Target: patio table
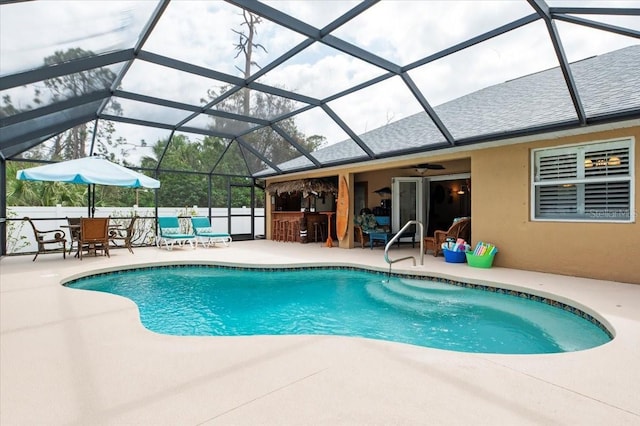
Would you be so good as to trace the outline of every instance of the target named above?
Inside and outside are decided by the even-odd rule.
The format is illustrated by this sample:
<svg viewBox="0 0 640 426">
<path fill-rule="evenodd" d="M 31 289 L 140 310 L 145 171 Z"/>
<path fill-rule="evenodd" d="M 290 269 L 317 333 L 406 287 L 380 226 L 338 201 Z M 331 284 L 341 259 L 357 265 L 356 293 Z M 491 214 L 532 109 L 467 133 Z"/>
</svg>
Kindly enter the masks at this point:
<svg viewBox="0 0 640 426">
<path fill-rule="evenodd" d="M 385 232 L 379 232 L 372 231 L 368 232 L 369 238 L 370 248 L 373 249 L 374 242 L 375 240 L 379 241 L 383 241 L 385 246 L 397 233 Z M 400 237 L 412 237 L 412 247 L 415 248 L 415 235 L 410 233 L 405 232 Z M 397 239 L 396 243 L 399 247 L 400 241 L 401 240 Z"/>
<path fill-rule="evenodd" d="M 70 232 L 74 231 L 78 231 L 78 235 L 80 233 L 81 225 L 73 224 L 69 224 L 65 225 L 61 225 L 60 228 L 70 229 Z M 118 224 L 109 224 L 108 226 L 108 230 L 109 232 L 114 231 L 125 229 L 122 225 Z M 78 247 L 76 253 L 74 257 L 79 258 L 79 255 L 80 247 Z M 73 241 L 72 238 L 71 241 Z"/>
<path fill-rule="evenodd" d="M 374 243 L 374 241 L 378 240 L 379 241 L 384 241 L 384 245 L 386 246 L 386 245 L 391 238 L 395 235 L 395 233 L 385 232 L 377 232 L 373 231 L 375 232 L 368 232 L 370 245 L 370 248 L 373 249 Z"/>
</svg>

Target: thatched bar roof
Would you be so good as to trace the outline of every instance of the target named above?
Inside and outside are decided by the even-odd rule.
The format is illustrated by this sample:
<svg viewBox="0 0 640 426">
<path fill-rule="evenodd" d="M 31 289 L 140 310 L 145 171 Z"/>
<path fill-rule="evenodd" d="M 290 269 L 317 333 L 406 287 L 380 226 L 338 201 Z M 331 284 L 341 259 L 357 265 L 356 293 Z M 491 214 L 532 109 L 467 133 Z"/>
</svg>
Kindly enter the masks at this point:
<svg viewBox="0 0 640 426">
<path fill-rule="evenodd" d="M 306 198 L 311 194 L 316 195 L 328 194 L 327 193 L 336 195 L 338 191 L 337 186 L 332 182 L 321 179 L 300 179 L 302 180 L 297 180 L 273 183 L 269 184 L 266 189 L 270 194 L 278 194 L 287 193 L 302 192 L 303 197 Z"/>
</svg>

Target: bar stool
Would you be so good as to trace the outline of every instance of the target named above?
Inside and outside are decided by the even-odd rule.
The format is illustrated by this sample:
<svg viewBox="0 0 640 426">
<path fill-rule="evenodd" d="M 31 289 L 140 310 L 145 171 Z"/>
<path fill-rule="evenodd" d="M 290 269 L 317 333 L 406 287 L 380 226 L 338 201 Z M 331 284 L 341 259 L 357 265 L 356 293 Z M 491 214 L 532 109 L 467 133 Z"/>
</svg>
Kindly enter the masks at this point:
<svg viewBox="0 0 640 426">
<path fill-rule="evenodd" d="M 323 242 L 325 241 L 324 230 L 325 226 L 326 228 L 326 223 L 322 222 L 319 222 L 315 221 L 313 225 L 314 225 L 314 242 L 318 242 L 318 233 L 320 233 L 320 241 Z"/>
<path fill-rule="evenodd" d="M 283 241 L 282 242 L 286 241 L 286 235 L 288 227 L 288 222 L 285 218 L 280 220 L 279 237 L 279 241 Z"/>
<path fill-rule="evenodd" d="M 273 239 L 276 241 L 284 241 L 284 235 L 285 237 L 284 231 L 285 221 L 282 219 L 274 219 L 273 224 Z"/>
<path fill-rule="evenodd" d="M 286 241 L 289 242 L 297 242 L 299 231 L 300 233 L 299 219 L 291 219 L 287 221 L 286 237 Z"/>
</svg>

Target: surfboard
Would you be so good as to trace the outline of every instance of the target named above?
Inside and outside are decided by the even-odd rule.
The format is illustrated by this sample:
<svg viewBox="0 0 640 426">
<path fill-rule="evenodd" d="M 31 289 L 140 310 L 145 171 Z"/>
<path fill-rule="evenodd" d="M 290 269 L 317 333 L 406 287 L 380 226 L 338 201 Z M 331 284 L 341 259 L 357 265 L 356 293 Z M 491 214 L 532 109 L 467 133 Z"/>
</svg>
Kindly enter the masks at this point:
<svg viewBox="0 0 640 426">
<path fill-rule="evenodd" d="M 342 176 L 339 182 L 337 203 L 336 212 L 336 231 L 338 239 L 342 240 L 346 237 L 349 223 L 349 190 L 347 181 L 344 175 Z"/>
</svg>

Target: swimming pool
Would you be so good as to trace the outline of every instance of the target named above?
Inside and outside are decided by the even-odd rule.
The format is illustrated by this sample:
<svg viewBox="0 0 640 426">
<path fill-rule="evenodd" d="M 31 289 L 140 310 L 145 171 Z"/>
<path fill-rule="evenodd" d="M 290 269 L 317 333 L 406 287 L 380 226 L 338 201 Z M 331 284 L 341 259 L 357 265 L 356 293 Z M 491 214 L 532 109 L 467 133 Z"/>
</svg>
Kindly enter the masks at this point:
<svg viewBox="0 0 640 426">
<path fill-rule="evenodd" d="M 281 268 L 253 269 L 194 265 L 186 266 L 144 268 L 90 276 L 65 284 L 71 288 L 107 292 L 127 297 L 138 305 L 141 321 L 146 328 L 157 333 L 187 336 L 225 336 L 302 334 L 355 336 L 465 352 L 519 354 L 533 354 L 578 351 L 601 345 L 611 340 L 611 336 L 597 320 L 577 309 L 538 297 L 510 291 L 484 286 L 447 283 L 404 276 L 394 276 L 353 268 Z"/>
</svg>

